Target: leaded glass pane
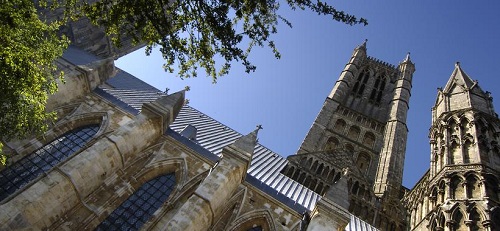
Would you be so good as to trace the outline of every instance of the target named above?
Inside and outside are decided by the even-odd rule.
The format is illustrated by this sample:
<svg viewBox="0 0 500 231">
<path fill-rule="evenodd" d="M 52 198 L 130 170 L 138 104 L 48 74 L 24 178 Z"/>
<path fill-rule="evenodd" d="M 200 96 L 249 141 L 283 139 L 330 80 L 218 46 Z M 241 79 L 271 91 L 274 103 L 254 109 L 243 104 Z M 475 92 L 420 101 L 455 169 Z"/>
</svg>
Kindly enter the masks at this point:
<svg viewBox="0 0 500 231">
<path fill-rule="evenodd" d="M 145 183 L 125 201 L 108 216 L 95 230 L 139 230 L 141 226 L 149 220 L 157 209 L 161 207 L 163 203 L 167 200 L 175 185 L 175 174 L 171 173 L 166 175 L 159 176 Z"/>
<path fill-rule="evenodd" d="M 66 159 L 77 151 L 81 149 L 85 144 L 89 142 L 99 129 L 99 125 L 89 125 L 74 129 L 62 135 L 31 154 L 25 157 L 13 164 L 7 167 L 0 172 L 0 201 L 6 198 L 32 181 L 45 172 L 47 172 L 62 161 Z"/>
</svg>

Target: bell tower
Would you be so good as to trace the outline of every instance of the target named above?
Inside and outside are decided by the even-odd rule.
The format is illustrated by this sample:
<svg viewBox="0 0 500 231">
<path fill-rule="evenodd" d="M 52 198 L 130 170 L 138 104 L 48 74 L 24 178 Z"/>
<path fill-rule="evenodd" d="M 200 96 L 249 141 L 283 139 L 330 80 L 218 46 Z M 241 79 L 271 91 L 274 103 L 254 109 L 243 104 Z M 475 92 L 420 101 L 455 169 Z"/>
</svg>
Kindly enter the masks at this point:
<svg viewBox="0 0 500 231">
<path fill-rule="evenodd" d="M 412 76 L 416 68 L 408 56 L 397 66 L 393 65 L 367 55 L 367 46 L 366 41 L 354 49 L 348 62 L 339 77 L 296 154 L 288 157 L 289 164 L 281 172 L 323 196 L 329 196 L 328 190 L 342 178 L 347 181 L 348 211 L 382 230 L 405 230 L 405 212 L 399 201 L 402 189 L 401 185 L 407 133 L 406 120 L 410 96 Z M 388 201 L 392 201 L 390 205 L 386 205 Z"/>
</svg>

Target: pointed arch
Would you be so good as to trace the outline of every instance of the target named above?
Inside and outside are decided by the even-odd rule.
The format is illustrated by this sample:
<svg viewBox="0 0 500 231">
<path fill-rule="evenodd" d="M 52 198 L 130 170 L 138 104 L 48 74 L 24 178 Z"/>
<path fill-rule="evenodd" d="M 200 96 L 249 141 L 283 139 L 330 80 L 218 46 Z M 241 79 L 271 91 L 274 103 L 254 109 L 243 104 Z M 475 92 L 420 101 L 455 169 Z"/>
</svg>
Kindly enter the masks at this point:
<svg viewBox="0 0 500 231">
<path fill-rule="evenodd" d="M 151 226 L 153 222 L 172 210 L 173 202 L 185 199 L 189 197 L 208 174 L 209 169 L 189 179 L 187 175 L 187 166 L 184 158 L 177 157 L 173 158 L 164 158 L 163 151 L 167 142 L 163 142 L 152 146 L 141 153 L 135 161 L 123 171 L 133 173 L 128 180 L 129 184 L 123 186 L 125 194 L 114 194 L 110 197 L 100 213 L 99 219 L 101 222 L 100 227 L 95 230 L 107 230 L 113 227 L 120 229 L 137 229 Z M 142 210 L 136 209 L 135 205 L 140 205 Z M 143 217 L 137 219 L 138 215 Z"/>
<path fill-rule="evenodd" d="M 211 228 L 211 230 L 226 230 L 226 229 L 233 221 L 237 217 L 238 217 L 241 211 L 243 202 L 247 194 L 247 188 L 245 187 L 236 192 L 229 200 L 221 216 Z"/>
<path fill-rule="evenodd" d="M 384 74 L 382 74 L 377 76 L 374 84 L 372 88 L 372 90 L 370 94 L 369 101 L 376 104 L 380 104 L 382 98 L 383 92 L 385 88 L 386 83 L 386 79 Z"/>
<path fill-rule="evenodd" d="M 370 75 L 370 71 L 367 69 L 366 69 L 361 72 L 360 73 L 358 76 L 351 92 L 354 96 L 359 97 L 360 97 L 363 95 L 366 83 L 367 83 Z"/>
<path fill-rule="evenodd" d="M 274 223 L 274 220 L 269 210 L 257 210 L 253 211 L 243 214 L 235 219 L 232 225 L 226 230 L 233 231 L 246 231 L 252 228 L 261 226 L 260 227 L 264 230 L 276 231 L 276 227 Z"/>
<path fill-rule="evenodd" d="M 464 181 L 461 177 L 457 175 L 453 175 L 450 180 L 450 188 L 451 196 L 450 194 L 451 199 L 461 199 L 465 198 L 465 195 L 464 190 L 462 184 L 463 186 Z"/>
<path fill-rule="evenodd" d="M 466 175 L 466 184 L 467 198 L 471 199 L 472 198 L 481 198 L 480 181 L 478 177 L 473 173 Z"/>
<path fill-rule="evenodd" d="M 64 118 L 60 120 L 50 129 L 42 136 L 31 140 L 26 144 L 23 145 L 19 148 L 15 150 L 19 155 L 23 157 L 32 153 L 39 149 L 44 145 L 70 131 L 77 128 L 92 125 L 99 125 L 99 128 L 97 132 L 93 137 L 98 137 L 102 135 L 109 127 L 110 120 L 107 112 L 94 112 L 90 113 L 84 113 Z"/>
<path fill-rule="evenodd" d="M 469 219 L 471 222 L 469 225 L 469 230 L 471 231 L 475 231 L 484 230 L 484 228 L 482 222 L 483 220 L 484 222 L 484 215 L 481 214 L 477 208 L 472 208 L 469 212 Z"/>
<path fill-rule="evenodd" d="M 316 174 L 321 175 L 324 169 L 324 163 L 321 163 L 316 171 Z"/>
<path fill-rule="evenodd" d="M 484 176 L 485 180 L 485 186 L 486 196 L 492 199 L 493 200 L 498 201 L 499 199 L 499 184 L 497 179 L 494 175 L 490 174 L 488 174 Z"/>
<path fill-rule="evenodd" d="M 453 225 L 455 229 L 453 230 L 458 231 L 466 231 L 468 230 L 466 225 L 465 224 L 465 218 L 464 214 L 459 207 L 456 207 L 454 211 L 451 214 Z"/>
<path fill-rule="evenodd" d="M 466 163 L 464 164 L 475 162 L 475 155 L 472 141 L 470 139 L 466 139 L 463 146 L 463 163 Z"/>
<path fill-rule="evenodd" d="M 142 185 L 110 214 L 106 218 L 106 219 L 97 226 L 95 230 L 103 230 L 118 229 L 122 230 L 127 229 L 140 229 L 145 224 L 170 196 L 170 194 L 174 191 L 176 183 L 175 178 L 175 173 L 170 173 L 168 174 L 160 175 L 148 181 Z"/>
<path fill-rule="evenodd" d="M 0 201 L 4 200 L 15 193 L 19 192 L 34 182 L 42 175 L 50 171 L 55 167 L 59 165 L 83 150 L 91 144 L 96 137 L 103 133 L 107 125 L 103 126 L 103 119 L 107 117 L 107 113 L 91 113 L 80 115 L 61 122 L 48 132 L 45 140 L 49 140 L 49 142 L 41 142 L 37 139 L 30 141 L 40 144 L 37 149 L 10 165 L 0 171 Z M 25 151 L 35 147 L 35 145 L 30 145 Z"/>
</svg>

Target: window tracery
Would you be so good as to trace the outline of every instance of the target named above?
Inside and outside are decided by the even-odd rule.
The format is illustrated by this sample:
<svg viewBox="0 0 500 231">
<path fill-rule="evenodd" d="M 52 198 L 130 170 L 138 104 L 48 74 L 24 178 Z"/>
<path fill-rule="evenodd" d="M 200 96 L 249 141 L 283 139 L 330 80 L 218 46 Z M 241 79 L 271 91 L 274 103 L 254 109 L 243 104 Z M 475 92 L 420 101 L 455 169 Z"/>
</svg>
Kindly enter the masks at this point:
<svg viewBox="0 0 500 231">
<path fill-rule="evenodd" d="M 153 216 L 154 212 L 160 208 L 169 197 L 176 185 L 175 174 L 173 173 L 159 176 L 145 183 L 140 187 L 126 200 L 107 217 L 95 230 L 138 230 Z"/>
<path fill-rule="evenodd" d="M 79 127 L 67 132 L 37 150 L 31 154 L 23 158 L 11 165 L 7 167 L 0 172 L 0 201 L 8 197 L 31 182 L 44 173 L 48 172 L 54 167 L 72 155 L 77 152 L 89 142 L 99 130 L 99 124 L 96 124 Z"/>
</svg>

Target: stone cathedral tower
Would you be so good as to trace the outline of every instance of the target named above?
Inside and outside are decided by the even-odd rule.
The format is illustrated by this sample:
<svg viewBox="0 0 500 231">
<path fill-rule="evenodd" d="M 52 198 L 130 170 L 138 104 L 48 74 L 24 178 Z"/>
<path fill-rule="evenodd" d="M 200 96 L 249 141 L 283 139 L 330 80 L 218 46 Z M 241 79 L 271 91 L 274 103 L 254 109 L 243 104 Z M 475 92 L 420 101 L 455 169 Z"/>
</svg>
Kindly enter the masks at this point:
<svg viewBox="0 0 500 231">
<path fill-rule="evenodd" d="M 343 176 L 347 178 L 348 196 L 348 211 L 382 230 L 405 230 L 405 211 L 400 201 L 403 194 L 402 181 L 403 167 L 408 129 L 406 125 L 407 113 L 409 106 L 412 76 L 416 68 L 408 55 L 397 67 L 368 56 L 367 57 L 366 42 L 354 49 L 352 56 L 329 95 L 296 155 L 290 156 L 288 165 L 282 172 L 323 196 Z"/>
<path fill-rule="evenodd" d="M 458 62 L 453 72 L 445 87 L 439 89 L 435 105 L 432 110 L 432 124 L 430 129 L 431 161 L 429 170 L 405 198 L 405 204 L 408 209 L 411 230 L 500 230 L 499 185 L 498 179 L 500 168 L 500 148 L 499 143 L 500 121 L 493 108 L 492 99 L 489 92 L 484 92 L 479 86 L 477 81 L 473 81 L 461 68 Z"/>
</svg>

